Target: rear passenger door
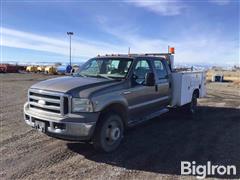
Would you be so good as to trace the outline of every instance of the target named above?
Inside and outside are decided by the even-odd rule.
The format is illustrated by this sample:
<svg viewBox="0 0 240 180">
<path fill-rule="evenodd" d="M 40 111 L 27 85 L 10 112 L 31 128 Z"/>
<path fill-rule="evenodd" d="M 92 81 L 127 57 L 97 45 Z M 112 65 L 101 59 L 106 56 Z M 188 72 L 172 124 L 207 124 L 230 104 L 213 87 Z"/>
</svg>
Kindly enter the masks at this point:
<svg viewBox="0 0 240 180">
<path fill-rule="evenodd" d="M 164 62 L 164 59 L 157 58 L 153 58 L 151 62 L 152 62 L 155 72 L 155 77 L 156 87 L 159 100 L 160 98 L 161 100 L 161 106 L 165 106 L 169 104 L 170 96 L 170 85 L 169 76 Z"/>
</svg>

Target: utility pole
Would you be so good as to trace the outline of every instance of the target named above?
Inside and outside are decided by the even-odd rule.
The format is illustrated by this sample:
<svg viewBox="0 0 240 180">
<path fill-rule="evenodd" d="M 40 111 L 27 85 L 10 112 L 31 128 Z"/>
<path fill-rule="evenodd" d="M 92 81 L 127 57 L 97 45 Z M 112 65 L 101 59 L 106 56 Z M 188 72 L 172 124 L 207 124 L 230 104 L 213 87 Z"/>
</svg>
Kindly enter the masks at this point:
<svg viewBox="0 0 240 180">
<path fill-rule="evenodd" d="M 71 36 L 75 33 L 71 32 L 67 32 L 67 34 L 70 38 L 70 60 L 69 58 L 70 62 L 70 67 L 71 65 Z"/>
</svg>

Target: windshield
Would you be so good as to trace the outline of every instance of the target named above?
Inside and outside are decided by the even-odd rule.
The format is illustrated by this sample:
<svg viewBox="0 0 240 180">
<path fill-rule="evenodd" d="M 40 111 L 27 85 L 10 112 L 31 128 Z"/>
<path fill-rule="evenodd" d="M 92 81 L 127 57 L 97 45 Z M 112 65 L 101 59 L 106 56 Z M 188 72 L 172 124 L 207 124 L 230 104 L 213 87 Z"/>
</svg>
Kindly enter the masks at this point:
<svg viewBox="0 0 240 180">
<path fill-rule="evenodd" d="M 97 58 L 95 59 L 91 59 L 83 65 L 78 73 L 78 74 L 83 76 L 98 77 L 108 78 L 115 79 L 121 79 L 125 78 L 129 70 L 130 66 L 132 62 L 132 59 L 122 58 L 105 58 L 99 59 L 101 58 Z"/>
</svg>

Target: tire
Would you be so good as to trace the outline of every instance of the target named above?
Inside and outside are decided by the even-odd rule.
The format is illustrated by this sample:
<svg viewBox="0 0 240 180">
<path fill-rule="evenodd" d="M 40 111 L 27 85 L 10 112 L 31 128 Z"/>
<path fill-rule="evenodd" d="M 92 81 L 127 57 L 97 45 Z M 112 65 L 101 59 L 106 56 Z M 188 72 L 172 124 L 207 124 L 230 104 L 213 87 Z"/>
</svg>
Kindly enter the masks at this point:
<svg viewBox="0 0 240 180">
<path fill-rule="evenodd" d="M 111 112 L 103 116 L 97 124 L 94 135 L 93 140 L 93 145 L 96 150 L 103 152 L 111 152 L 117 149 L 120 144 L 122 139 L 123 139 L 124 127 L 122 119 L 118 114 Z"/>
<path fill-rule="evenodd" d="M 184 108 L 185 109 L 185 113 L 186 112 L 190 115 L 194 115 L 196 113 L 197 109 L 197 94 L 195 91 L 192 96 L 192 99 L 190 103 L 186 104 Z"/>
</svg>

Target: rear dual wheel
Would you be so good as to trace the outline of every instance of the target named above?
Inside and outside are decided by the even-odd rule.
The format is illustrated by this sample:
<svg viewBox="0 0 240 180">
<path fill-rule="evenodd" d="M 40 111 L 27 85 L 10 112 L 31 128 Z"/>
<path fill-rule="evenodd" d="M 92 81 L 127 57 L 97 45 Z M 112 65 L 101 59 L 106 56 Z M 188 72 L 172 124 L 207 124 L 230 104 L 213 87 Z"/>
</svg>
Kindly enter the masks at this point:
<svg viewBox="0 0 240 180">
<path fill-rule="evenodd" d="M 189 109 L 189 110 L 191 114 L 195 114 L 197 110 L 197 93 L 193 93 L 192 100 L 189 106 L 190 106 Z"/>
<path fill-rule="evenodd" d="M 197 100 L 198 96 L 196 92 L 194 92 L 192 96 L 192 99 L 190 103 L 186 104 L 183 108 L 184 112 L 185 112 L 189 115 L 194 115 L 196 113 L 197 109 Z"/>
</svg>

